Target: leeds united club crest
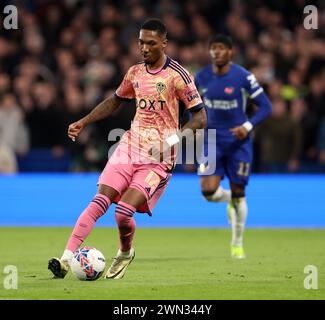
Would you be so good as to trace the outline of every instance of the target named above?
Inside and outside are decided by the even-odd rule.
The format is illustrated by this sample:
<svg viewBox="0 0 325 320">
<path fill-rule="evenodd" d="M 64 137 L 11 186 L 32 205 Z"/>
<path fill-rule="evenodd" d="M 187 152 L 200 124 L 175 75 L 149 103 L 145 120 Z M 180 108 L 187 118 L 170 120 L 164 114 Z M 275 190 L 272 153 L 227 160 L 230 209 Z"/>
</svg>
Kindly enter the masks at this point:
<svg viewBox="0 0 325 320">
<path fill-rule="evenodd" d="M 160 92 L 160 94 L 164 92 L 166 89 L 166 85 L 164 83 L 160 82 L 159 81 L 156 85 L 156 87 L 159 94 Z"/>
</svg>

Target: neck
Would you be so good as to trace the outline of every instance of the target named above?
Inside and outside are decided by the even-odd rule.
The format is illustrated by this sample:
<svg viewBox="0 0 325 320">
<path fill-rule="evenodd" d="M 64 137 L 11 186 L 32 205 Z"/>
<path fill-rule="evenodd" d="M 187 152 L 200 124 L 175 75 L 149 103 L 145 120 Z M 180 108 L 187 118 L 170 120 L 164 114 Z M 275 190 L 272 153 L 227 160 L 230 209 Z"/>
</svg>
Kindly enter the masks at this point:
<svg viewBox="0 0 325 320">
<path fill-rule="evenodd" d="M 155 70 L 163 67 L 165 63 L 167 58 L 165 54 L 161 54 L 163 55 L 155 62 L 151 64 L 147 64 L 148 69 Z"/>
<path fill-rule="evenodd" d="M 219 65 L 213 64 L 213 71 L 218 74 L 220 75 L 224 75 L 225 74 L 229 71 L 231 64 L 232 63 L 228 62 L 227 63 L 221 66 Z"/>
</svg>

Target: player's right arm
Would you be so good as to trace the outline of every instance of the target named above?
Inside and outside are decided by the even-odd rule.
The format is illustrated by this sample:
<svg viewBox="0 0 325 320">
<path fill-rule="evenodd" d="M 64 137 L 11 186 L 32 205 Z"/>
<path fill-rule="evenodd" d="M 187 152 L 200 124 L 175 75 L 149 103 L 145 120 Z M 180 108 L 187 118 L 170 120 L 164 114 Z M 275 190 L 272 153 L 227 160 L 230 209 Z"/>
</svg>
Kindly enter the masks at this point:
<svg viewBox="0 0 325 320">
<path fill-rule="evenodd" d="M 80 133 L 88 124 L 104 119 L 109 116 L 118 108 L 122 101 L 115 95 L 106 99 L 96 106 L 88 115 L 76 122 L 71 124 L 68 129 L 68 135 L 74 142 Z"/>
<path fill-rule="evenodd" d="M 78 136 L 83 129 L 89 124 L 106 118 L 110 116 L 120 105 L 124 100 L 129 100 L 134 98 L 135 94 L 132 83 L 133 72 L 133 68 L 131 67 L 126 74 L 122 82 L 117 90 L 115 94 L 108 98 L 103 101 L 94 108 L 88 115 L 76 122 L 71 124 L 68 129 L 68 136 L 74 141 Z"/>
</svg>

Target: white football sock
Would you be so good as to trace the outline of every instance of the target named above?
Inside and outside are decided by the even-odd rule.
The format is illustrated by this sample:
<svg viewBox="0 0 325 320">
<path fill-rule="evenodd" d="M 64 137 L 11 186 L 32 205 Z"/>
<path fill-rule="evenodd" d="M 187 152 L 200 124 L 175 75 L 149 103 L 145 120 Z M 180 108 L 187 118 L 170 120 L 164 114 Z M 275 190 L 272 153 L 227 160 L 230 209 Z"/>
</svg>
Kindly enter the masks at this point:
<svg viewBox="0 0 325 320">
<path fill-rule="evenodd" d="M 71 261 L 73 257 L 73 252 L 71 250 L 65 249 L 62 256 L 60 260 L 63 261 L 67 261 L 70 266 Z"/>
<path fill-rule="evenodd" d="M 234 198 L 230 201 L 234 209 L 232 210 L 231 210 L 232 232 L 232 243 L 231 241 L 232 246 L 243 246 L 243 238 L 245 226 L 246 219 L 248 210 L 247 205 L 246 199 L 247 198 L 244 197 L 240 198 Z"/>
<path fill-rule="evenodd" d="M 219 187 L 215 192 L 215 193 L 210 196 L 208 196 L 205 198 L 209 201 L 216 202 L 228 202 L 228 204 L 231 200 L 231 191 L 229 190 L 224 190 L 220 185 Z"/>
</svg>

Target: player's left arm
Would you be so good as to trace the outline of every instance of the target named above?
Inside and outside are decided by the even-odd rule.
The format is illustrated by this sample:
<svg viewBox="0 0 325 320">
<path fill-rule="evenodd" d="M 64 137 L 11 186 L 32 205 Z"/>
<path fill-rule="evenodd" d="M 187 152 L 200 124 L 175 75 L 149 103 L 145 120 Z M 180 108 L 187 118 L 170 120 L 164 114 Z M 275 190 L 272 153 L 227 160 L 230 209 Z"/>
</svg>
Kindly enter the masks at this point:
<svg viewBox="0 0 325 320">
<path fill-rule="evenodd" d="M 185 82 L 183 79 L 179 78 L 176 79 L 176 90 L 179 100 L 183 102 L 187 110 L 191 113 L 192 117 L 189 121 L 185 123 L 181 130 L 177 133 L 181 136 L 186 136 L 185 130 L 186 131 L 192 130 L 195 134 L 196 130 L 205 128 L 207 124 L 207 117 L 205 107 L 204 105 L 196 84 L 193 77 L 189 73 L 188 75 L 189 81 Z"/>
<path fill-rule="evenodd" d="M 175 144 L 180 142 L 185 136 L 185 139 L 194 137 L 198 129 L 204 129 L 207 124 L 207 117 L 205 107 L 202 100 L 196 85 L 192 76 L 188 72 L 188 81 L 184 81 L 181 77 L 176 78 L 175 81 L 176 92 L 178 96 L 178 99 L 184 103 L 186 108 L 191 114 L 191 119 L 183 125 L 183 127 L 176 134 L 172 136 L 167 139 L 167 143 L 171 146 Z"/>
<path fill-rule="evenodd" d="M 233 128 L 230 129 L 233 134 L 234 135 L 239 139 L 245 139 L 248 135 L 256 126 L 267 118 L 270 114 L 272 109 L 270 100 L 268 99 L 267 95 L 263 92 L 261 92 L 258 96 L 252 99 L 255 106 L 257 106 L 256 110 L 252 116 L 251 118 L 250 118 L 244 123 L 240 126 Z"/>
<path fill-rule="evenodd" d="M 199 105 L 191 111 L 192 115 L 191 119 L 187 122 L 185 124 L 180 130 L 163 141 L 162 145 L 158 146 L 154 146 L 148 153 L 156 159 L 160 159 L 160 162 L 163 158 L 163 154 L 170 148 L 175 145 L 179 144 L 185 136 L 185 139 L 191 139 L 195 138 L 196 131 L 199 129 L 204 129 L 207 124 L 207 118 L 206 111 L 203 105 Z"/>
<path fill-rule="evenodd" d="M 249 97 L 257 108 L 256 112 L 244 123 L 240 126 L 230 129 L 234 135 L 239 139 L 245 139 L 248 135 L 253 129 L 255 127 L 260 123 L 266 119 L 271 113 L 272 109 L 271 103 L 269 99 L 265 93 L 263 88 L 259 84 L 253 74 L 248 74 L 245 81 L 244 86 L 245 89 L 248 93 Z"/>
<path fill-rule="evenodd" d="M 206 128 L 207 122 L 207 117 L 205 107 L 203 103 L 199 93 L 196 87 L 192 77 L 188 74 L 191 81 L 186 83 L 184 79 L 180 78 L 176 79 L 176 91 L 179 100 L 185 104 L 186 109 L 190 111 L 192 115 L 191 119 L 187 122 L 184 125 L 181 129 L 174 134 L 167 138 L 163 143 L 162 148 L 154 148 L 149 152 L 157 159 L 161 159 L 164 152 L 173 146 L 180 143 L 184 137 L 186 138 L 190 138 L 194 137 L 197 130 Z"/>
</svg>

